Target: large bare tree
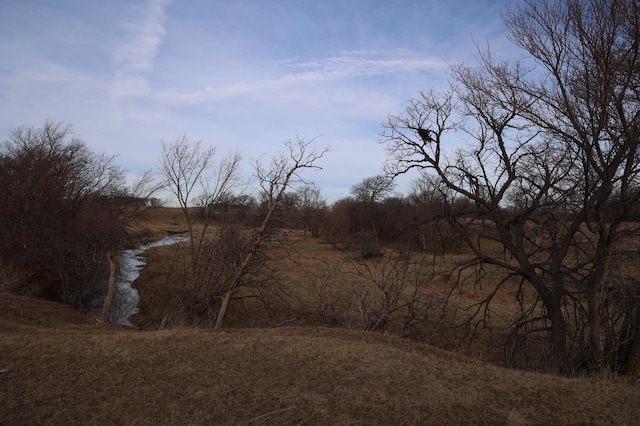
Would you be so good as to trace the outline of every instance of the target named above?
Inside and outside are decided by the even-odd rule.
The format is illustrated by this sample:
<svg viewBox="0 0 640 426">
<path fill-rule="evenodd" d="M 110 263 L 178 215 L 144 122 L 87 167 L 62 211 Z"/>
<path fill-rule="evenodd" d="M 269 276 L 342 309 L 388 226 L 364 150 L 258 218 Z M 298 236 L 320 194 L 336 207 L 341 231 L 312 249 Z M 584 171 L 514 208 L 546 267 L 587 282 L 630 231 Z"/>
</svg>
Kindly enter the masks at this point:
<svg viewBox="0 0 640 426">
<path fill-rule="evenodd" d="M 521 311 L 512 331 L 513 342 L 523 342 L 527 335 L 545 333 L 552 361 L 560 372 L 569 373 L 582 366 L 627 371 L 640 368 L 640 285 L 635 268 L 638 230 L 640 114 L 640 4 L 633 0 L 580 0 L 542 1 L 527 0 L 503 14 L 512 39 L 531 59 L 529 67 L 523 62 L 495 62 L 489 51 L 481 52 L 478 66 L 457 65 L 452 68 L 453 83 L 450 91 L 422 93 L 420 99 L 411 103 L 403 114 L 391 116 L 383 129 L 391 173 L 400 174 L 415 168 L 431 170 L 440 180 L 440 190 L 447 201 L 447 217 L 475 256 L 464 265 L 481 268 L 491 265 L 508 273 L 495 287 L 515 282 Z M 477 309 L 487 308 L 496 292 L 492 292 Z M 447 147 L 462 142 L 467 146 L 454 151 Z M 524 296 L 533 289 L 534 298 Z"/>
<path fill-rule="evenodd" d="M 306 238 L 307 231 L 310 231 L 313 237 L 318 237 L 320 233 L 320 229 L 327 211 L 327 204 L 326 199 L 322 198 L 320 189 L 312 183 L 301 187 L 296 192 L 299 201 L 297 208 L 303 230 Z"/>
</svg>

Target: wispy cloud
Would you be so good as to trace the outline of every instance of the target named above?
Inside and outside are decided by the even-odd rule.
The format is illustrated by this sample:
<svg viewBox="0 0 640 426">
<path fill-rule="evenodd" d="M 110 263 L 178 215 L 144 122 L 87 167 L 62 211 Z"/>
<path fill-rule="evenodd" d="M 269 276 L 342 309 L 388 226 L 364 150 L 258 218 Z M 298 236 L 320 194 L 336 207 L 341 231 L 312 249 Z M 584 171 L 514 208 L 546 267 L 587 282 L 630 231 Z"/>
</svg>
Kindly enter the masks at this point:
<svg viewBox="0 0 640 426">
<path fill-rule="evenodd" d="M 298 63 L 292 62 L 288 65 L 295 70 L 293 75 L 301 76 L 303 79 L 322 80 L 341 78 L 358 77 L 368 75 L 379 75 L 395 73 L 423 71 L 446 68 L 447 64 L 443 61 L 431 58 L 425 58 L 415 52 L 403 50 L 381 52 L 371 51 L 354 51 L 344 52 L 340 55 L 311 62 L 304 62 Z"/>
<path fill-rule="evenodd" d="M 390 113 L 399 111 L 422 89 L 447 87 L 447 61 L 472 61 L 476 52 L 471 37 L 481 43 L 490 38 L 495 55 L 514 57 L 504 38 L 498 10 L 512 0 L 406 0 L 402 7 L 392 2 L 371 2 L 363 9 L 361 0 L 291 1 L 238 0 L 234 1 L 184 1 L 171 5 L 169 0 L 115 0 L 104 2 L 67 2 L 0 0 L 0 57 L 11 58 L 0 63 L 0 135 L 15 126 L 52 118 L 70 121 L 96 150 L 120 155 L 124 166 L 135 171 L 152 167 L 160 140 L 187 133 L 217 145 L 220 152 L 237 150 L 256 155 L 279 147 L 278 143 L 296 132 L 309 136 L 322 135 L 323 141 L 337 149 L 335 154 L 328 156 L 317 179 L 324 179 L 338 193 L 364 177 L 375 174 L 385 154 L 376 143 L 380 124 Z"/>
<path fill-rule="evenodd" d="M 123 25 L 126 32 L 124 42 L 115 48 L 114 57 L 119 73 L 126 75 L 131 74 L 147 74 L 153 70 L 154 60 L 162 44 L 166 31 L 164 26 L 166 17 L 165 11 L 171 0 L 149 0 L 145 7 Z"/>
<path fill-rule="evenodd" d="M 274 99 L 274 94 L 281 98 L 290 97 L 295 92 L 305 92 L 304 96 L 332 85 L 341 85 L 352 79 L 362 79 L 391 76 L 406 73 L 424 73 L 436 71 L 444 71 L 448 65 L 444 62 L 436 59 L 420 57 L 416 54 L 410 55 L 404 50 L 401 54 L 370 52 L 361 52 L 346 52 L 340 56 L 324 58 L 314 61 L 299 62 L 292 60 L 273 62 L 281 71 L 269 78 L 258 78 L 253 80 L 229 81 L 223 85 L 204 87 L 194 91 L 161 91 L 152 94 L 140 81 L 130 81 L 126 84 L 134 84 L 136 88 L 128 93 L 139 95 L 144 93 L 175 106 L 186 105 L 194 105 L 211 102 L 227 101 L 245 97 Z"/>
</svg>

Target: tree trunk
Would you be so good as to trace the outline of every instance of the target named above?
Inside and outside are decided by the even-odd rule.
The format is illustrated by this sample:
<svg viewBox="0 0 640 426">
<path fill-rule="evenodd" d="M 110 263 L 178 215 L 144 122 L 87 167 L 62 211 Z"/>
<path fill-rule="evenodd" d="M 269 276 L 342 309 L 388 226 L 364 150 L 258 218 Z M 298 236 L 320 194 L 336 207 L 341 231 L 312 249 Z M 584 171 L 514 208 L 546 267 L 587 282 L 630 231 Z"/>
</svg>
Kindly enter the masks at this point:
<svg viewBox="0 0 640 426">
<path fill-rule="evenodd" d="M 222 326 L 228 305 L 231 298 L 232 292 L 233 291 L 229 290 L 224 294 L 221 304 L 220 309 L 218 315 L 216 319 L 216 323 L 214 327 L 216 329 L 220 329 Z"/>
<path fill-rule="evenodd" d="M 117 273 L 117 262 L 111 255 L 108 251 L 107 256 L 110 267 L 110 275 L 107 294 L 104 303 L 101 320 L 106 323 L 110 322 L 110 312 L 115 290 L 116 281 Z"/>
<path fill-rule="evenodd" d="M 547 311 L 547 314 L 551 322 L 551 329 L 550 342 L 552 350 L 554 363 L 559 373 L 564 375 L 570 372 L 570 365 L 568 357 L 566 345 L 567 335 L 566 323 L 562 314 L 562 301 L 560 295 L 552 294 L 543 298 L 543 302 Z"/>
<path fill-rule="evenodd" d="M 597 290 L 590 286 L 587 292 L 588 318 L 589 326 L 591 351 L 594 359 L 597 363 L 597 368 L 600 369 L 605 365 L 604 346 L 602 335 L 602 330 L 601 317 L 598 308 Z"/>
<path fill-rule="evenodd" d="M 602 222 L 606 222 L 600 218 L 598 221 L 601 225 L 598 242 L 595 255 L 595 271 L 589 283 L 588 281 L 587 297 L 588 318 L 591 350 L 593 359 L 597 363 L 596 367 L 599 369 L 605 366 L 605 339 L 603 335 L 602 319 L 599 311 L 600 293 L 603 284 L 608 274 L 608 267 L 607 263 L 611 250 L 611 246 L 613 239 L 611 236 L 615 231 L 615 225 L 606 226 Z"/>
<path fill-rule="evenodd" d="M 63 303 L 68 304 L 70 304 L 69 285 L 69 281 L 66 273 L 62 268 L 58 268 L 58 275 L 60 280 L 62 292 Z"/>
<path fill-rule="evenodd" d="M 635 330 L 632 336 L 632 342 L 624 368 L 625 374 L 634 374 L 640 372 L 640 309 L 636 308 L 634 318 L 634 324 Z"/>
</svg>

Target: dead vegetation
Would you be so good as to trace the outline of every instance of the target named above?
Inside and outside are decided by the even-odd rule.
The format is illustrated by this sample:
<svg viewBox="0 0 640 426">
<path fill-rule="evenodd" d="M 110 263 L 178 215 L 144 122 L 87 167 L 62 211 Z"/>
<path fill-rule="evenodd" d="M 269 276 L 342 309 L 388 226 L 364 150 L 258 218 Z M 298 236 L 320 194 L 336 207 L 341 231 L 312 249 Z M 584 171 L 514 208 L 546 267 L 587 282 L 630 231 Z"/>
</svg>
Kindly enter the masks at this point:
<svg viewBox="0 0 640 426">
<path fill-rule="evenodd" d="M 67 307 L 26 297 L 1 294 L 0 303 L 2 322 L 0 337 L 0 416 L 3 424 L 208 424 L 231 425 L 286 424 L 324 425 L 453 424 L 634 424 L 640 414 L 637 403 L 640 393 L 638 386 L 610 377 L 570 379 L 505 369 L 390 335 L 321 327 L 283 327 L 268 329 L 238 329 L 221 332 L 198 329 L 176 329 L 144 332 L 109 328 L 95 323 L 86 325 L 86 319 Z"/>
<path fill-rule="evenodd" d="M 280 231 L 270 244 L 267 269 L 273 281 L 270 294 L 262 292 L 257 288 L 247 288 L 230 305 L 227 315 L 227 326 L 232 328 L 271 327 L 283 325 L 339 327 L 354 330 L 391 333 L 502 365 L 535 371 L 551 372 L 554 368 L 549 362 L 544 332 L 521 335 L 513 332 L 513 325 L 521 315 L 522 306 L 530 306 L 536 299 L 536 294 L 509 277 L 503 270 L 486 265 L 470 267 L 464 263 L 473 257 L 464 250 L 444 256 L 388 249 L 383 256 L 363 259 L 358 251 L 339 248 L 320 239 L 308 237 L 301 231 Z M 181 303 L 187 290 L 179 280 L 172 279 L 168 272 L 180 249 L 175 246 L 153 248 L 147 253 L 149 263 L 135 284 L 141 295 L 141 311 L 133 320 L 136 325 L 145 330 L 179 327 L 210 327 L 215 318 L 187 316 Z"/>
<path fill-rule="evenodd" d="M 512 370 L 479 360 L 495 358 L 483 345 L 460 347 L 458 343 L 468 330 L 446 326 L 441 317 L 430 318 L 403 333 L 420 341 L 400 338 L 409 312 L 405 302 L 416 288 L 413 280 L 397 278 L 392 255 L 363 260 L 301 233 L 290 233 L 282 246 L 271 245 L 270 257 L 287 289 L 279 297 L 267 300 L 256 297 L 240 298 L 229 307 L 226 331 L 215 331 L 185 322 L 173 300 L 181 284 L 166 280 L 165 269 L 177 249 L 169 245 L 148 250 L 148 264 L 136 284 L 141 296 L 141 314 L 133 319 L 142 330 L 125 330 L 106 326 L 60 304 L 0 293 L 0 416 L 5 424 L 314 424 L 593 424 L 633 424 L 640 414 L 636 402 L 640 397 L 640 388 L 629 378 L 601 376 L 571 379 Z M 149 224 L 156 236 L 181 226 L 169 208 L 150 212 Z M 396 310 L 388 309 L 389 317 L 372 328 L 358 300 L 371 300 L 369 318 L 376 309 L 395 306 L 378 302 L 386 290 L 388 303 L 397 294 Z M 460 286 L 450 296 L 460 307 L 485 296 L 490 287 Z M 417 288 L 435 297 L 451 278 L 423 270 L 424 285 Z M 505 286 L 496 298 L 494 325 L 515 306 Z M 468 311 L 454 309 L 445 320 L 457 319 L 463 324 Z M 425 343 L 427 341 L 455 350 L 448 352 Z M 462 259 L 447 256 L 446 263 Z M 480 333 L 484 345 L 489 335 Z M 476 359 L 462 355 L 462 348 Z"/>
</svg>

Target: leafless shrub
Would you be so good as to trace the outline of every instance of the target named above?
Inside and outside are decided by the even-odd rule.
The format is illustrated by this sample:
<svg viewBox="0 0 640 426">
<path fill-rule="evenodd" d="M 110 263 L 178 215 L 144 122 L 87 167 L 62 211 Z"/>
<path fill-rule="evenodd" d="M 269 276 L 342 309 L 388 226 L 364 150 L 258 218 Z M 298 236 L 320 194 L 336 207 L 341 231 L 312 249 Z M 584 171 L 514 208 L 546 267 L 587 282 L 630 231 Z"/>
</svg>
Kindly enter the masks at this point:
<svg viewBox="0 0 640 426">
<path fill-rule="evenodd" d="M 305 271 L 306 278 L 301 283 L 297 284 L 301 294 L 298 298 L 298 302 L 306 309 L 310 311 L 312 316 L 317 317 L 318 325 L 341 326 L 349 327 L 353 324 L 349 319 L 349 314 L 351 306 L 350 294 L 340 284 L 340 274 L 339 265 L 323 261 L 317 260 L 314 265 L 313 272 L 300 265 L 301 270 Z"/>
<path fill-rule="evenodd" d="M 354 306 L 360 314 L 361 329 L 368 331 L 394 329 L 402 335 L 411 335 L 415 337 L 424 337 L 430 334 L 435 326 L 442 320 L 446 305 L 446 295 L 431 286 L 436 274 L 431 257 L 403 250 L 388 251 L 382 256 L 373 259 L 351 258 L 354 280 L 351 287 L 354 298 Z"/>
</svg>

